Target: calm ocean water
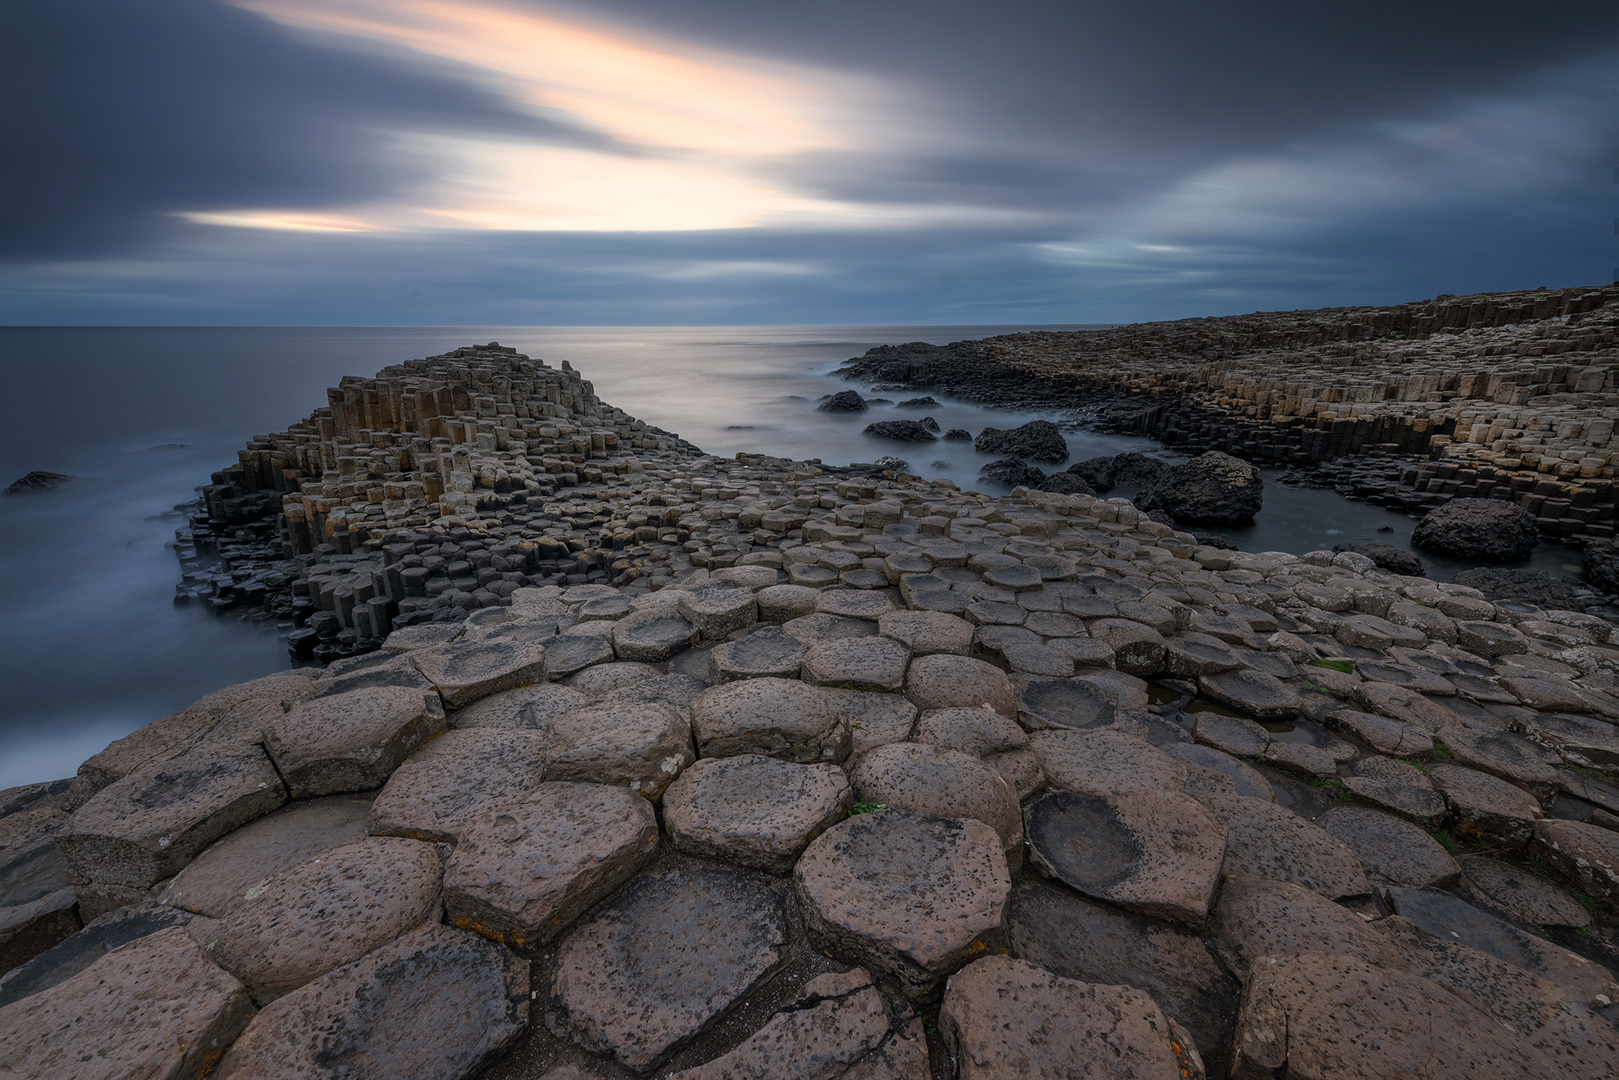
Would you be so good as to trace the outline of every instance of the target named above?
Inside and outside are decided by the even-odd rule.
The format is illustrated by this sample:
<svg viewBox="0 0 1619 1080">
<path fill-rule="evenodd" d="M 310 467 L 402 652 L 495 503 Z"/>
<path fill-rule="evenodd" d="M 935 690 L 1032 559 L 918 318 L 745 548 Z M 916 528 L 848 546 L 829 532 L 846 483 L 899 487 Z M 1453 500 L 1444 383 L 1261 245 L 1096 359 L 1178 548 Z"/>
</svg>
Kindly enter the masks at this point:
<svg viewBox="0 0 1619 1080">
<path fill-rule="evenodd" d="M 112 740 L 211 691 L 285 667 L 287 655 L 274 630 L 171 604 L 179 569 L 171 546 L 183 503 L 253 435 L 283 429 L 308 415 L 343 375 L 368 375 L 389 364 L 493 339 L 554 365 L 566 359 L 592 381 L 601 398 L 719 455 L 748 451 L 841 464 L 897 453 L 924 475 L 946 476 L 970 488 L 983 461 L 967 444 L 940 442 L 921 447 L 870 440 L 860 430 L 891 411 L 843 416 L 815 412 L 815 399 L 849 386 L 826 373 L 874 345 L 920 340 L 939 344 L 1024 329 L 1065 327 L 915 326 L 904 327 L 111 328 L 0 328 L 0 361 L 9 409 L 0 433 L 0 487 L 36 468 L 82 477 L 54 493 L 0 498 L 0 649 L 10 694 L 0 721 L 0 787 L 71 775 L 81 761 Z M 1259 522 L 1231 535 L 1247 550 L 1305 551 L 1349 540 L 1405 544 L 1414 522 L 1408 517 L 1320 492 L 1269 485 Z M 1039 416 L 949 402 L 930 413 L 946 428 L 1008 427 Z M 1081 433 L 1069 437 L 1072 460 L 1156 446 L 1142 439 Z M 1534 565 L 1557 572 L 1578 572 L 1566 549 L 1544 548 Z M 1458 569 L 1429 562 L 1434 577 Z"/>
</svg>

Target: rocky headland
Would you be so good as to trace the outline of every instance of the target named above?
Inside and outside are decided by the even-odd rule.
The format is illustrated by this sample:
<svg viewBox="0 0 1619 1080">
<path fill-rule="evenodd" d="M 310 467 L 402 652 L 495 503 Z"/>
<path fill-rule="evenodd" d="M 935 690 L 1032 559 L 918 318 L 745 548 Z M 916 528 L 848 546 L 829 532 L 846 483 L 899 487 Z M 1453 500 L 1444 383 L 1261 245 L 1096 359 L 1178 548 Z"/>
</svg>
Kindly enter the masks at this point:
<svg viewBox="0 0 1619 1080">
<path fill-rule="evenodd" d="M 64 781 L 0 793 L 0 1076 L 709 1078 L 1142 1077 L 1609 1077 L 1619 1054 L 1619 656 L 1610 622 L 1573 610 L 1488 601 L 1478 588 L 1392 573 L 1361 552 L 1249 553 L 1217 549 L 1117 498 L 1023 487 L 996 498 L 876 466 L 839 468 L 754 455 L 719 460 L 601 403 L 580 376 L 491 344 L 347 379 L 305 424 L 254 441 L 210 489 L 197 527 L 230 561 L 205 590 L 219 606 L 264 602 L 308 623 L 295 646 L 330 662 L 223 689 L 110 745 Z M 1535 475 L 1596 492 L 1609 465 L 1540 471 Z M 1246 473 L 1212 457 L 1199 474 L 1243 498 Z M 1251 414 L 1252 431 L 1288 430 Z"/>
</svg>

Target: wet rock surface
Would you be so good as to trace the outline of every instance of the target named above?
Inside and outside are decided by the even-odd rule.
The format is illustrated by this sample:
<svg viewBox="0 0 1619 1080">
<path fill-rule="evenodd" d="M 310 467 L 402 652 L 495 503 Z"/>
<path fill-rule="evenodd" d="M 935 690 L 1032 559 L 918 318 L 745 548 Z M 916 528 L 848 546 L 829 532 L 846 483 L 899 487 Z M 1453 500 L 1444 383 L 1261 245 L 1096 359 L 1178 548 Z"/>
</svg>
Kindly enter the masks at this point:
<svg viewBox="0 0 1619 1080">
<path fill-rule="evenodd" d="M 1432 550 L 1449 556 L 1500 562 L 1508 562 L 1523 558 L 1539 543 L 1540 538 L 1534 517 L 1520 507 L 1490 499 L 1455 499 L 1425 515 L 1411 536 L 1413 546 Z"/>
</svg>

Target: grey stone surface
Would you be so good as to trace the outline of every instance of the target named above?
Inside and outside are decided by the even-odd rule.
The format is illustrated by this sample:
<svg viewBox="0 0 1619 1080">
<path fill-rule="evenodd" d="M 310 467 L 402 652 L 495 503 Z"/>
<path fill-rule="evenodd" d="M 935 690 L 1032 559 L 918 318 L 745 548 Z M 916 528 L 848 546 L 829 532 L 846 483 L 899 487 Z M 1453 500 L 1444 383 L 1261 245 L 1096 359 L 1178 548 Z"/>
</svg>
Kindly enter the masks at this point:
<svg viewBox="0 0 1619 1080">
<path fill-rule="evenodd" d="M 686 770 L 664 794 L 664 824 L 675 846 L 691 853 L 776 873 L 787 873 L 810 841 L 846 815 L 854 798 L 848 776 L 834 764 L 794 764 L 763 755 L 742 755 L 702 759 Z"/>
<path fill-rule="evenodd" d="M 855 798 L 862 802 L 946 818 L 971 818 L 991 826 L 1001 838 L 1009 863 L 1016 867 L 1021 859 L 1023 824 L 1016 790 L 975 755 L 922 743 L 902 742 L 877 747 L 864 755 L 849 774 Z"/>
<path fill-rule="evenodd" d="M 1337 806 L 1318 817 L 1315 823 L 1342 842 L 1352 851 L 1371 880 L 1394 885 L 1444 887 L 1455 883 L 1461 867 L 1429 834 L 1411 823 L 1373 809 L 1357 806 Z"/>
<path fill-rule="evenodd" d="M 540 732 L 518 730 L 476 729 L 448 732 L 418 749 L 390 778 L 372 804 L 367 824 L 369 834 L 401 836 L 426 841 L 456 843 L 467 820 L 489 807 L 522 801 L 540 785 L 546 766 L 548 737 Z"/>
<path fill-rule="evenodd" d="M 1112 698 L 1096 683 L 1076 678 L 1038 678 L 1024 681 L 1018 688 L 1018 720 L 1031 730 L 1050 728 L 1088 729 L 1112 726 L 1115 719 L 1115 707 Z"/>
<path fill-rule="evenodd" d="M 78 899 L 69 880 L 69 865 L 54 841 L 69 816 L 47 801 L 0 817 L 0 974 L 15 968 L 79 929 Z"/>
<path fill-rule="evenodd" d="M 912 738 L 915 742 L 929 744 L 945 749 L 957 750 L 976 756 L 1028 747 L 1028 737 L 1017 723 L 991 710 L 958 708 L 932 711 L 916 722 Z"/>
<path fill-rule="evenodd" d="M 1235 873 L 1227 875 L 1210 926 L 1212 943 L 1227 967 L 1241 980 L 1246 980 L 1256 961 L 1268 955 L 1293 956 L 1311 951 L 1353 957 L 1374 965 L 1398 970 L 1403 968 L 1400 952 L 1355 912 L 1301 886 L 1264 877 Z"/>
<path fill-rule="evenodd" d="M 1605 904 L 1611 912 L 1619 910 L 1619 832 L 1593 824 L 1568 821 L 1545 820 L 1536 824 L 1536 846 L 1559 869 L 1599 902 Z"/>
<path fill-rule="evenodd" d="M 810 648 L 804 658 L 802 676 L 805 682 L 815 685 L 876 692 L 899 692 L 904 686 L 911 651 L 904 643 L 880 635 L 875 637 L 823 642 Z"/>
<path fill-rule="evenodd" d="M 703 638 L 710 640 L 723 640 L 730 634 L 754 623 L 758 618 L 758 604 L 752 591 L 746 588 L 726 583 L 704 585 L 682 591 L 677 602 L 679 614 L 696 627 Z"/>
<path fill-rule="evenodd" d="M 763 627 L 737 641 L 720 644 L 709 654 L 709 679 L 716 683 L 737 679 L 767 677 L 796 678 L 809 650 L 802 642 L 777 628 Z"/>
<path fill-rule="evenodd" d="M 398 687 L 355 690 L 306 703 L 271 721 L 264 730 L 264 745 L 293 798 L 307 798 L 380 787 L 417 746 L 446 730 L 445 710 L 437 694 Z"/>
<path fill-rule="evenodd" d="M 702 633 L 680 614 L 647 611 L 633 614 L 615 622 L 612 637 L 614 651 L 620 660 L 650 662 L 665 661 L 695 644 Z"/>
<path fill-rule="evenodd" d="M 1476 904 L 1517 921 L 1551 927 L 1581 927 L 1591 925 L 1591 913 L 1566 892 L 1549 881 L 1513 864 L 1491 858 L 1472 856 L 1459 859 L 1462 870 L 1462 884 L 1465 895 Z"/>
<path fill-rule="evenodd" d="M 588 704 L 591 698 L 576 689 L 556 684 L 546 684 L 518 688 L 489 696 L 448 715 L 449 726 L 459 730 L 494 729 L 547 731 L 553 717 Z"/>
<path fill-rule="evenodd" d="M 961 707 L 974 708 L 988 706 L 1004 716 L 1016 716 L 1016 698 L 1004 672 L 983 661 L 968 657 L 938 654 L 912 659 L 906 677 L 905 696 L 921 710 Z"/>
<path fill-rule="evenodd" d="M 1273 675 L 1248 668 L 1200 676 L 1197 684 L 1202 695 L 1242 714 L 1261 720 L 1285 720 L 1298 715 L 1301 703 L 1297 692 Z"/>
<path fill-rule="evenodd" d="M 1030 747 L 1038 758 L 1045 776 L 1052 785 L 1088 795 L 1103 796 L 1149 792 L 1178 793 L 1185 787 L 1186 769 L 1182 764 L 1146 742 L 1112 729 L 1080 730 L 1053 729 L 1030 734 Z"/>
<path fill-rule="evenodd" d="M 848 753 L 848 731 L 840 720 L 832 698 L 824 690 L 792 679 L 760 678 L 732 682 L 713 687 L 692 701 L 692 724 L 699 752 L 705 758 L 760 752 L 794 762 L 841 761 Z"/>
<path fill-rule="evenodd" d="M 111 910 L 0 977 L 0 1007 L 47 989 L 76 975 L 119 946 L 170 927 L 197 924 L 191 936 L 205 946 L 213 922 L 158 902 L 148 900 Z"/>
<path fill-rule="evenodd" d="M 895 610 L 881 616 L 878 621 L 878 632 L 882 635 L 901 642 L 908 646 L 915 657 L 939 654 L 969 655 L 971 649 L 974 629 L 971 623 L 957 616 L 938 611 L 914 610 Z"/>
<path fill-rule="evenodd" d="M 675 707 L 658 703 L 624 704 L 605 702 L 559 716 L 552 723 L 550 754 L 545 773 L 547 779 L 610 784 L 628 787 L 649 800 L 658 800 L 669 783 L 694 759 L 691 726 Z"/>
<path fill-rule="evenodd" d="M 1230 716 L 1208 710 L 1194 713 L 1194 735 L 1197 742 L 1236 757 L 1251 757 L 1262 756 L 1270 741 L 1269 734 L 1260 724 L 1246 718 Z"/>
<path fill-rule="evenodd" d="M 1265 776 L 1249 765 L 1228 754 L 1207 746 L 1190 743 L 1181 743 L 1161 747 L 1162 753 L 1186 765 L 1213 772 L 1230 780 L 1234 794 L 1275 802 L 1274 791 Z M 1195 774 L 1188 768 L 1188 785 L 1194 784 Z"/>
<path fill-rule="evenodd" d="M 1302 885 L 1330 899 L 1364 895 L 1372 889 L 1356 857 L 1347 846 L 1319 826 L 1271 802 L 1239 796 L 1201 795 L 1198 799 L 1225 825 L 1227 832 L 1226 873 L 1247 873 Z"/>
<path fill-rule="evenodd" d="M 1458 832 L 1514 847 L 1521 847 L 1532 838 L 1536 823 L 1542 816 L 1540 804 L 1531 794 L 1497 777 L 1484 772 L 1456 765 L 1438 764 L 1429 767 L 1427 775 L 1438 792 L 1445 798 Z"/>
<path fill-rule="evenodd" d="M 858 755 L 878 745 L 908 740 L 918 715 L 918 708 L 903 696 L 833 688 L 822 688 L 821 693 L 833 706 L 839 722 L 848 732 L 852 754 Z"/>
<path fill-rule="evenodd" d="M 409 660 L 437 689 L 447 709 L 461 708 L 491 694 L 517 687 L 546 681 L 545 647 L 539 643 L 493 638 L 476 641 L 461 641 L 408 653 Z"/>
</svg>

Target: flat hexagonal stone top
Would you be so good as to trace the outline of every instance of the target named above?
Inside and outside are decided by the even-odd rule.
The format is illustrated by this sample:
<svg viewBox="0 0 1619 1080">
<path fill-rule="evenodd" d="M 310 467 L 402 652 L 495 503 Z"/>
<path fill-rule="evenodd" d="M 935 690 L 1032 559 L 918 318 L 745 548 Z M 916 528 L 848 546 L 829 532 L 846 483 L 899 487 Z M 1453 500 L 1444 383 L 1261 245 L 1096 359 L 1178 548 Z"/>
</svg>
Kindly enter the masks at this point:
<svg viewBox="0 0 1619 1080">
<path fill-rule="evenodd" d="M 974 628 L 972 624 L 957 616 L 938 611 L 916 610 L 896 610 L 881 616 L 878 622 L 879 633 L 902 642 L 910 647 L 915 657 L 943 653 L 966 655 L 971 651 Z"/>
<path fill-rule="evenodd" d="M 546 645 L 546 664 L 549 677 L 561 679 L 594 665 L 611 661 L 615 655 L 611 642 L 600 636 L 585 634 L 563 634 L 548 641 Z"/>
<path fill-rule="evenodd" d="M 1115 719 L 1115 708 L 1112 698 L 1099 686 L 1083 679 L 1059 678 L 1035 678 L 1023 684 L 1018 695 L 1018 719 L 1031 729 L 1048 728 L 1092 729 L 1112 726 Z"/>
<path fill-rule="evenodd" d="M 783 624 L 783 631 L 810 646 L 826 641 L 875 635 L 878 631 L 877 623 L 867 620 L 846 618 L 824 613 L 816 613 L 792 619 Z"/>
<path fill-rule="evenodd" d="M 692 725 L 701 757 L 719 757 L 758 753 L 797 762 L 838 761 L 847 754 L 847 733 L 842 727 L 831 697 L 820 689 L 799 681 L 767 677 L 735 681 L 710 688 L 692 701 Z"/>
<path fill-rule="evenodd" d="M 978 756 L 922 743 L 900 742 L 876 747 L 862 757 L 849 776 L 856 796 L 860 801 L 939 817 L 975 819 L 991 826 L 999 834 L 1013 864 L 1020 862 L 1023 823 L 1016 790 Z"/>
<path fill-rule="evenodd" d="M 551 718 L 590 703 L 590 697 L 576 689 L 556 684 L 546 684 L 518 688 L 492 695 L 456 712 L 449 717 L 449 724 L 456 729 L 478 729 L 483 728 L 506 729 L 547 730 Z"/>
<path fill-rule="evenodd" d="M 193 914 L 153 900 L 146 900 L 116 908 L 96 918 L 23 964 L 12 968 L 0 977 L 0 1006 L 4 1006 L 63 982 L 89 967 L 117 947 L 170 927 L 186 927 L 198 921 Z"/>
<path fill-rule="evenodd" d="M 762 627 L 738 641 L 722 643 L 714 648 L 709 657 L 709 672 L 711 681 L 720 682 L 746 678 L 771 677 L 792 678 L 797 676 L 808 648 L 805 644 L 778 628 Z"/>
<path fill-rule="evenodd" d="M 550 757 L 546 774 L 549 779 L 624 785 L 650 800 L 657 801 L 670 781 L 694 760 L 690 725 L 675 707 L 662 703 L 625 703 L 607 702 L 566 713 L 552 721 Z"/>
<path fill-rule="evenodd" d="M 0 1009 L 0 1075 L 19 1078 L 94 1077 L 163 1077 L 201 1076 L 215 1058 L 245 1026 L 253 1008 L 241 983 L 217 967 L 182 927 L 169 927 L 119 947 L 73 977 Z"/>
<path fill-rule="evenodd" d="M 1322 952 L 1354 957 L 1374 965 L 1398 969 L 1405 968 L 1398 949 L 1350 909 L 1301 886 L 1254 875 L 1235 873 L 1226 875 L 1218 903 L 1210 922 L 1211 937 L 1222 960 L 1239 979 L 1246 979 L 1255 961 L 1267 955 L 1290 956 L 1308 952 Z"/>
<path fill-rule="evenodd" d="M 752 591 L 744 587 L 726 584 L 709 584 L 680 592 L 677 604 L 679 613 L 709 639 L 721 638 L 756 621 L 758 617 L 758 606 Z"/>
<path fill-rule="evenodd" d="M 1242 714 L 1262 720 L 1284 720 L 1298 715 L 1301 705 L 1298 693 L 1272 674 L 1248 668 L 1198 677 L 1198 686 L 1203 695 Z"/>
<path fill-rule="evenodd" d="M 338 966 L 352 961 L 423 923 L 437 918 L 441 879 L 440 862 L 434 845 L 400 838 L 372 837 L 327 851 L 275 875 L 254 890 L 226 916 L 214 954 L 218 964 L 240 977 L 259 1004 L 275 999 Z"/>
<path fill-rule="evenodd" d="M 913 741 L 964 752 L 977 756 L 1024 748 L 1028 745 L 1027 735 L 1017 723 L 991 710 L 957 708 L 932 711 L 922 717 L 915 725 Z"/>
<path fill-rule="evenodd" d="M 844 770 L 833 764 L 794 764 L 764 755 L 742 755 L 702 759 L 686 770 L 664 794 L 664 823 L 676 847 L 695 854 L 777 873 L 787 873 L 812 839 L 847 815 L 854 795 Z"/>
<path fill-rule="evenodd" d="M 578 691 L 597 701 L 606 695 L 657 677 L 663 672 L 653 664 L 635 661 L 621 661 L 593 666 L 568 678 L 567 686 Z"/>
<path fill-rule="evenodd" d="M 520 802 L 486 810 L 468 819 L 445 875 L 445 905 L 450 921 L 530 956 L 598 900 L 605 898 L 647 864 L 657 850 L 657 823 L 649 802 L 624 788 L 595 784 L 552 782 L 539 785 Z"/>
<path fill-rule="evenodd" d="M 141 768 L 101 790 L 72 816 L 57 835 L 57 845 L 77 880 L 144 889 L 179 871 L 208 844 L 233 829 L 274 810 L 287 800 L 286 788 L 259 746 L 199 746 L 180 758 Z"/>
<path fill-rule="evenodd" d="M 880 592 L 861 589 L 834 588 L 823 590 L 817 598 L 816 612 L 840 617 L 876 621 L 886 614 L 895 610 L 895 606 L 888 596 Z"/>
<path fill-rule="evenodd" d="M 904 685 L 907 668 L 910 658 L 910 649 L 902 642 L 879 635 L 874 637 L 823 642 L 809 649 L 803 661 L 803 680 L 812 684 L 876 692 L 899 692 Z"/>
<path fill-rule="evenodd" d="M 1081 892 L 1150 915 L 1196 925 L 1204 919 L 1219 878 L 1226 840 L 1224 827 L 1195 800 L 1177 793 L 1142 793 L 1103 798 L 1059 790 L 1046 795 L 1026 809 L 1032 857 L 1043 872 Z"/>
<path fill-rule="evenodd" d="M 444 708 L 437 694 L 403 687 L 381 687 L 355 690 L 307 702 L 269 723 L 265 729 L 265 747 L 295 799 L 378 788 L 417 746 L 446 729 Z"/>
<path fill-rule="evenodd" d="M 1366 807 L 1338 805 L 1315 819 L 1315 823 L 1344 843 L 1355 855 L 1370 878 L 1389 884 L 1405 886 L 1443 886 L 1454 881 L 1460 873 L 1460 865 L 1427 832 L 1405 820 Z"/>
<path fill-rule="evenodd" d="M 293 1075 L 334 1080 L 389 1080 L 400 1077 L 466 1077 L 490 1062 L 526 1031 L 529 1009 L 529 967 L 506 950 L 469 933 L 431 923 L 277 1000 L 258 1014 L 211 1075 L 227 1080 Z"/>
<path fill-rule="evenodd" d="M 1323 828 L 1272 802 L 1235 795 L 1205 794 L 1197 798 L 1227 827 L 1226 868 L 1230 873 L 1248 873 L 1299 884 L 1330 899 L 1367 894 L 1372 889 L 1353 851 Z"/>
<path fill-rule="evenodd" d="M 392 775 L 372 805 L 367 825 L 369 834 L 402 836 L 419 840 L 456 843 L 467 820 L 490 807 L 521 801 L 540 784 L 546 767 L 548 736 L 542 732 L 492 729 L 450 731 L 420 748 Z"/>
<path fill-rule="evenodd" d="M 1186 770 L 1182 764 L 1147 742 L 1113 729 L 1081 730 L 1052 729 L 1030 734 L 1030 745 L 1038 758 L 1045 774 L 1053 785 L 1089 795 L 1103 796 L 1149 792 L 1180 793 L 1185 786 Z"/>
<path fill-rule="evenodd" d="M 460 641 L 407 654 L 414 665 L 438 690 L 448 708 L 460 708 L 488 695 L 522 685 L 546 682 L 545 647 L 538 643 L 491 638 L 473 641 Z"/>
<path fill-rule="evenodd" d="M 978 708 L 987 706 L 1007 717 L 1017 716 L 1016 696 L 1005 673 L 987 662 L 970 657 L 940 654 L 913 658 L 906 676 L 905 696 L 923 710 L 959 707 Z"/>
<path fill-rule="evenodd" d="M 1229 755 L 1211 747 L 1192 743 L 1178 743 L 1162 747 L 1162 752 L 1188 766 L 1188 783 L 1194 782 L 1197 769 L 1209 770 L 1229 779 L 1236 794 L 1275 802 L 1275 793 L 1267 779 L 1253 767 Z"/>
<path fill-rule="evenodd" d="M 679 870 L 643 877 L 593 918 L 573 928 L 558 945 L 549 978 L 544 1021 L 552 1033 L 611 1056 L 638 1072 L 649 1072 L 767 977 L 784 957 L 788 934 L 782 902 L 762 880 L 747 873 L 717 868 Z"/>
<path fill-rule="evenodd" d="M 1504 861 L 1479 856 L 1461 858 L 1463 884 L 1475 903 L 1494 909 L 1520 921 L 1547 926 L 1581 927 L 1591 925 L 1591 913 L 1566 892 L 1545 879 Z"/>
<path fill-rule="evenodd" d="M 793 877 L 812 936 L 820 946 L 840 958 L 885 972 L 912 995 L 928 994 L 952 972 L 999 942 L 1011 881 L 1000 838 L 990 826 L 970 819 L 943 818 L 886 808 L 851 818 L 817 837 L 799 861 Z"/>
<path fill-rule="evenodd" d="M 940 1025 L 956 1050 L 959 1080 L 1000 1080 L 1014 1076 L 1040 1080 L 1064 1080 L 1075 1076 L 1162 1078 L 1202 1075 L 1194 1056 L 1178 1046 L 1179 1037 L 1150 995 L 1129 987 L 1097 985 L 1064 978 L 1009 956 L 992 956 L 976 961 L 952 977 L 940 1010 Z"/>
<path fill-rule="evenodd" d="M 665 661 L 694 644 L 700 636 L 700 631 L 685 618 L 675 613 L 652 611 L 631 614 L 613 624 L 612 639 L 618 659 L 649 662 Z"/>
<path fill-rule="evenodd" d="M 371 799 L 349 796 L 335 796 L 312 800 L 300 800 L 236 830 L 211 845 L 172 880 L 160 897 L 167 904 L 214 918 L 224 917 L 251 889 L 272 875 L 331 848 L 365 838 Z"/>
</svg>

